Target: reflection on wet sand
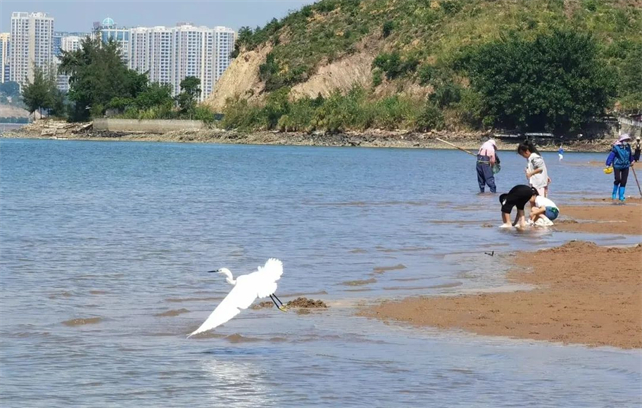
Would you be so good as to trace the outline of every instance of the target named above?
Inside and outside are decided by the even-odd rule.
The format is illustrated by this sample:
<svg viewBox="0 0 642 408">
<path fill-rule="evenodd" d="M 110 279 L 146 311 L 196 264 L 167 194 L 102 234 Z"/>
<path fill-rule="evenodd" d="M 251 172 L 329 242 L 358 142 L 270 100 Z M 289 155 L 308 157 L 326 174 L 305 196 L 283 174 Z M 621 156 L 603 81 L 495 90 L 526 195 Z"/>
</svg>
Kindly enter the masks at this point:
<svg viewBox="0 0 642 408">
<path fill-rule="evenodd" d="M 359 280 L 347 281 L 341 283 L 341 285 L 350 286 L 359 286 L 371 284 L 375 283 L 378 281 L 374 278 L 370 278 L 372 279 L 363 280 Z"/>
<path fill-rule="evenodd" d="M 390 291 L 405 290 L 420 290 L 441 289 L 452 288 L 464 285 L 462 282 L 454 282 L 452 283 L 441 284 L 439 285 L 425 286 L 407 287 L 403 286 L 391 287 L 384 287 L 381 289 Z"/>
<path fill-rule="evenodd" d="M 428 247 L 411 247 L 393 248 L 386 248 L 378 246 L 377 248 L 376 246 L 377 251 L 387 253 L 397 253 L 414 252 L 429 251 L 433 249 L 434 248 Z"/>
<path fill-rule="evenodd" d="M 381 274 L 389 271 L 400 270 L 406 269 L 406 266 L 402 264 L 398 264 L 393 266 L 377 267 L 373 267 L 373 272 L 376 274 Z"/>
<path fill-rule="evenodd" d="M 70 327 L 80 326 L 90 324 L 96 324 L 101 322 L 103 318 L 95 317 L 93 318 L 78 318 L 65 321 L 61 322 L 63 324 Z"/>
<path fill-rule="evenodd" d="M 165 299 L 165 302 L 173 303 L 192 302 L 203 302 L 218 301 L 223 299 L 223 297 L 206 297 L 202 298 L 169 298 Z"/>
<path fill-rule="evenodd" d="M 160 313 L 154 315 L 154 316 L 159 317 L 174 317 L 182 314 L 191 312 L 187 309 L 183 308 L 180 309 L 170 310 Z"/>
<path fill-rule="evenodd" d="M 319 203 L 307 203 L 308 205 L 325 206 L 350 207 L 364 207 L 387 206 L 424 206 L 433 205 L 436 203 L 429 201 L 388 201 L 376 202 L 356 201 L 351 202 L 341 202 Z"/>
</svg>

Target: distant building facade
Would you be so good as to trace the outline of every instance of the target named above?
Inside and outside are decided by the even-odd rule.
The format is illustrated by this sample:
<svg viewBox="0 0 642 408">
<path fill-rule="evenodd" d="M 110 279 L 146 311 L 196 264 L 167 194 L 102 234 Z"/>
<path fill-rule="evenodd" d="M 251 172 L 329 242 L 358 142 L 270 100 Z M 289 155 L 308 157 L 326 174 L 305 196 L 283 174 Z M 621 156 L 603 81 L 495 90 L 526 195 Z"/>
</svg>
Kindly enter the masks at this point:
<svg viewBox="0 0 642 408">
<path fill-rule="evenodd" d="M 123 60 L 127 63 L 129 59 L 130 28 L 120 27 L 111 18 L 107 17 L 101 22 L 94 22 L 93 26 L 95 35 L 99 36 L 104 43 L 108 42 L 110 40 L 114 40 L 119 43 Z"/>
<path fill-rule="evenodd" d="M 53 57 L 53 46 L 54 18 L 45 13 L 12 12 L 11 21 L 11 31 L 10 35 L 11 41 L 9 62 L 10 80 L 17 82 L 22 86 L 28 80 L 33 81 L 34 66 L 39 67 L 48 72 L 54 62 Z"/>
<path fill-rule="evenodd" d="M 173 29 L 162 26 L 155 27 L 140 27 L 131 29 L 129 56 L 129 67 L 141 73 L 148 72 L 148 77 L 151 82 L 155 82 L 172 85 L 173 37 Z"/>
<path fill-rule="evenodd" d="M 214 40 L 213 30 L 206 27 L 196 27 L 189 24 L 181 24 L 174 28 L 173 42 L 173 57 L 172 84 L 177 95 L 180 91 L 180 83 L 185 77 L 192 76 L 200 79 L 200 87 L 202 91 L 199 99 L 202 100 L 212 92 L 213 84 Z"/>
<path fill-rule="evenodd" d="M 215 55 L 214 68 L 214 82 L 217 82 L 231 63 L 231 58 L 230 56 L 234 49 L 236 38 L 236 33 L 233 29 L 225 27 L 218 26 L 214 28 Z"/>
<path fill-rule="evenodd" d="M 235 35 L 234 30 L 223 27 L 217 27 L 213 29 L 206 27 L 197 27 L 183 22 L 174 27 L 140 27 L 131 29 L 129 56 L 129 67 L 141 73 L 148 72 L 150 82 L 157 82 L 171 85 L 174 96 L 180 92 L 180 83 L 186 76 L 193 76 L 200 79 L 202 92 L 199 99 L 203 100 L 212 93 L 214 84 L 230 64 L 230 54 L 234 47 Z"/>
<path fill-rule="evenodd" d="M 9 82 L 9 63 L 10 41 L 10 33 L 0 33 L 0 83 Z"/>
<path fill-rule="evenodd" d="M 81 40 L 90 35 L 88 33 L 78 32 L 54 32 L 53 41 L 53 45 L 54 49 L 53 52 L 54 56 L 58 56 L 61 54 L 63 38 L 68 37 L 80 37 Z"/>
</svg>

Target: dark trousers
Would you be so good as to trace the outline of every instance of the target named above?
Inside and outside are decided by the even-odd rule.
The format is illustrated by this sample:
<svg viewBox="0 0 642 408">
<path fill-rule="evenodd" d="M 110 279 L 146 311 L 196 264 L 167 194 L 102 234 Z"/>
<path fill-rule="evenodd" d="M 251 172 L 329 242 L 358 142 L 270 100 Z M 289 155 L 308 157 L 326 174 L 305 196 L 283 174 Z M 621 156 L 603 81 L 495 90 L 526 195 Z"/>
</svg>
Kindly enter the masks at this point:
<svg viewBox="0 0 642 408">
<path fill-rule="evenodd" d="M 629 172 L 629 168 L 628 167 L 624 169 L 614 169 L 614 185 L 618 185 L 621 187 L 625 187 L 627 182 Z"/>
<path fill-rule="evenodd" d="M 496 193 L 496 187 L 494 177 L 490 163 L 490 158 L 487 156 L 477 155 L 477 163 L 476 167 L 479 186 L 481 192 L 484 192 L 486 184 L 492 193 Z"/>
</svg>

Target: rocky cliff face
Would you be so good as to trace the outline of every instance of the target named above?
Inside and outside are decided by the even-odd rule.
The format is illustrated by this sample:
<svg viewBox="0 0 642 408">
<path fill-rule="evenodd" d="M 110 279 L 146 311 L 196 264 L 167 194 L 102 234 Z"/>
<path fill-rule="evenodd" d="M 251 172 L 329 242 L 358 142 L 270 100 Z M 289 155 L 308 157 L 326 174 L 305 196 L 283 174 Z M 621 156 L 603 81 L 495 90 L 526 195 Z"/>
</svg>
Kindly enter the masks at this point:
<svg viewBox="0 0 642 408">
<path fill-rule="evenodd" d="M 371 83 L 371 66 L 375 56 L 374 51 L 364 49 L 354 54 L 346 56 L 330 63 L 321 64 L 316 71 L 308 80 L 293 87 L 290 94 L 292 98 L 310 97 L 314 98 L 320 94 L 325 97 L 335 90 L 346 91 L 355 85 L 366 87 Z M 251 101 L 260 101 L 264 95 L 265 84 L 259 79 L 259 66 L 265 62 L 272 47 L 267 46 L 255 51 L 244 51 L 235 59 L 216 85 L 213 94 L 204 102 L 214 110 L 220 112 L 223 108 L 228 98 L 242 98 Z"/>
<path fill-rule="evenodd" d="M 204 103 L 217 112 L 221 112 L 228 98 L 241 98 L 250 101 L 256 101 L 261 99 L 264 90 L 264 86 L 259 77 L 259 66 L 265 62 L 267 56 L 273 47 L 267 45 L 257 50 L 247 51 L 240 54 L 233 62 L 216 84 L 214 91 Z"/>
<path fill-rule="evenodd" d="M 375 56 L 373 53 L 364 50 L 357 53 L 344 57 L 329 64 L 321 65 L 313 75 L 305 82 L 298 84 L 291 89 L 291 97 L 298 98 L 307 96 L 312 98 L 316 97 L 320 94 L 325 97 L 335 90 L 346 91 L 355 85 L 359 85 L 365 87 L 369 86 L 371 79 L 371 66 Z"/>
</svg>

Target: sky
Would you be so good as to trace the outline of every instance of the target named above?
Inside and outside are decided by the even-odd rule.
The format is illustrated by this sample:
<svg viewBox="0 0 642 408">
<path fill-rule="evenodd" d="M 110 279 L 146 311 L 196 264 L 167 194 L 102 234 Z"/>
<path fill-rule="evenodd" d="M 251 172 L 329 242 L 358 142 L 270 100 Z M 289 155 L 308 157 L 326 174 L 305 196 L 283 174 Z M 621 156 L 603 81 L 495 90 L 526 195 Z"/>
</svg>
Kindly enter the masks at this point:
<svg viewBox="0 0 642 408">
<path fill-rule="evenodd" d="M 10 32 L 11 13 L 15 11 L 33 12 L 42 11 L 54 16 L 54 31 L 90 32 L 94 21 L 101 21 L 106 17 L 111 17 L 117 25 L 129 27 L 142 26 L 173 26 L 180 22 L 192 23 L 198 26 L 226 26 L 237 30 L 243 26 L 262 26 L 273 18 L 280 18 L 286 15 L 289 10 L 298 10 L 304 5 L 314 3 L 316 0 L 192 0 L 188 1 L 168 0 L 65 0 L 43 0 L 39 1 L 21 0 L 0 0 L 0 32 Z"/>
</svg>

